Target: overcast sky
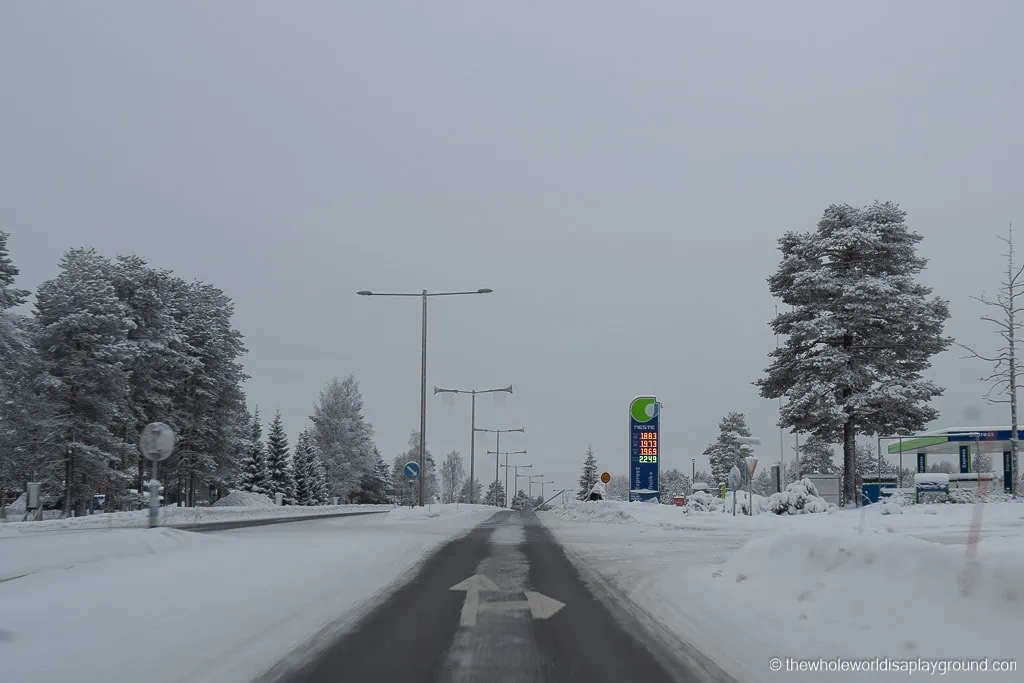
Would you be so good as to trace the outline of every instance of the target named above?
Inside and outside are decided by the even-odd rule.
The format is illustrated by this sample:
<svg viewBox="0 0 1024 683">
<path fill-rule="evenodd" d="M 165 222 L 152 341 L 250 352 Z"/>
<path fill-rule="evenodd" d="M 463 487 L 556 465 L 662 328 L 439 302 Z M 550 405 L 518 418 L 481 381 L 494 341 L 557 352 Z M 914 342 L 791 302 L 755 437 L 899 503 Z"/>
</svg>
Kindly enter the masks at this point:
<svg viewBox="0 0 1024 683">
<path fill-rule="evenodd" d="M 90 2 L 0 3 L 0 220 L 26 288 L 53 276 L 62 250 L 89 245 L 110 256 L 125 252 L 223 288 L 237 303 L 236 325 L 247 337 L 248 397 L 266 415 L 279 407 L 293 436 L 305 421 L 321 386 L 332 375 L 356 374 L 379 445 L 390 460 L 418 423 L 420 318 L 418 300 L 357 298 L 357 289 L 412 291 L 492 287 L 495 295 L 432 300 L 429 316 L 429 383 L 467 388 L 516 387 L 503 408 L 481 398 L 477 423 L 484 427 L 526 426 L 528 435 L 502 441 L 559 484 L 574 485 L 587 444 L 593 442 L 602 470 L 627 472 L 627 406 L 634 395 L 655 392 L 663 403 L 663 466 L 689 469 L 730 409 L 746 412 L 767 461 L 780 456 L 775 403 L 761 399 L 751 383 L 767 365 L 773 304 L 764 279 L 778 266 L 776 240 L 785 230 L 811 230 L 829 202 L 899 201 L 924 239 L 928 283 L 952 303 L 949 332 L 965 342 L 994 343 L 969 296 L 994 288 L 1000 267 L 998 234 L 1012 219 L 1024 226 L 1023 4 L 1016 0 L 801 2 L 570 1 Z M 966 408 L 980 406 L 982 423 L 1008 423 L 1004 410 L 982 404 L 981 366 L 951 351 L 936 359 L 933 377 L 947 388 L 940 425 L 963 424 Z M 469 446 L 469 398 L 449 408 L 431 396 L 427 434 L 434 455 Z M 477 469 L 493 473 L 493 461 L 480 456 Z"/>
</svg>

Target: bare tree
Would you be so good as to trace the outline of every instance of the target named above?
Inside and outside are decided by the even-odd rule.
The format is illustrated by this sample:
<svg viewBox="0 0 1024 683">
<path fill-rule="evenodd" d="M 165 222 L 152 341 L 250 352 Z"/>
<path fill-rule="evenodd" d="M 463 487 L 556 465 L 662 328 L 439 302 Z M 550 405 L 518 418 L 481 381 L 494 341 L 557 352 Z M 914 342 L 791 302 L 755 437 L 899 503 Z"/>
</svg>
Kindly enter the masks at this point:
<svg viewBox="0 0 1024 683">
<path fill-rule="evenodd" d="M 991 373 L 980 380 L 990 385 L 984 398 L 991 403 L 1006 403 L 1010 404 L 1011 424 L 1011 490 L 1015 496 L 1018 490 L 1019 478 L 1018 449 L 1018 404 L 1017 400 L 1018 378 L 1017 356 L 1018 332 L 1023 325 L 1018 316 L 1024 309 L 1019 299 L 1024 293 L 1024 266 L 1016 266 L 1014 260 L 1013 227 L 1011 222 L 1007 237 L 998 236 L 1007 246 L 1005 279 L 997 290 L 994 298 L 984 295 L 972 298 L 989 307 L 996 309 L 995 313 L 983 315 L 981 320 L 994 324 L 1004 344 L 992 354 L 982 354 L 973 346 L 957 343 L 970 354 L 965 358 L 975 358 L 991 364 Z"/>
</svg>

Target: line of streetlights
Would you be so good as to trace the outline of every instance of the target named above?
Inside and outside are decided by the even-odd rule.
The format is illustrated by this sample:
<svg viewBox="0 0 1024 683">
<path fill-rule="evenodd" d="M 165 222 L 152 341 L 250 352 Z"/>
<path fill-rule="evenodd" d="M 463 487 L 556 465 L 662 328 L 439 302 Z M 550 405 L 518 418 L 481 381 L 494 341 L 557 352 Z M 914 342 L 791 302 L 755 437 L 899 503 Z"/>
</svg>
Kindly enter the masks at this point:
<svg viewBox="0 0 1024 683">
<path fill-rule="evenodd" d="M 422 301 L 421 368 L 420 397 L 420 422 L 418 450 L 419 454 L 420 475 L 418 479 L 418 505 L 424 506 L 424 481 L 426 473 L 425 453 L 426 432 L 427 342 L 427 300 L 431 297 L 490 294 L 494 291 L 488 287 L 475 290 L 436 292 L 430 292 L 425 289 L 418 293 L 412 292 L 376 292 L 368 290 L 361 290 L 356 293 L 361 296 L 394 297 L 419 297 Z M 477 394 L 506 392 L 512 395 L 514 387 L 510 386 L 500 388 L 480 390 L 474 389 L 453 389 L 434 386 L 434 393 L 471 394 L 471 430 L 469 502 L 473 503 L 475 484 L 475 437 L 477 432 L 495 433 L 496 437 L 495 454 L 500 450 L 500 437 L 502 433 L 525 433 L 525 428 L 501 429 L 485 429 L 475 427 L 475 399 Z M 496 454 L 495 483 L 495 495 L 499 484 L 499 458 Z M 507 471 L 506 473 L 506 500 L 507 498 Z"/>
</svg>

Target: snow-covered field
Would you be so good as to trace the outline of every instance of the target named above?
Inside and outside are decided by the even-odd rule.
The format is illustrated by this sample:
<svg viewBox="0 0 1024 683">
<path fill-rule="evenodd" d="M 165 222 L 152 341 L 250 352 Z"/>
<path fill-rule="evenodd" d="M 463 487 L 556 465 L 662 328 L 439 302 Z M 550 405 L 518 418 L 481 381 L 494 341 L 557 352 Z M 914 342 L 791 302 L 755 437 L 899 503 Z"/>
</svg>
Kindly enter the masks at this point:
<svg viewBox="0 0 1024 683">
<path fill-rule="evenodd" d="M 165 506 L 160 508 L 160 526 L 194 525 L 207 523 L 228 522 L 256 519 L 290 518 L 354 512 L 384 511 L 393 509 L 391 505 L 285 506 L 246 506 L 181 507 Z M 8 521 L 0 526 L 0 538 L 51 531 L 97 529 L 143 528 L 148 526 L 148 510 L 106 513 L 85 516 L 34 522 Z"/>
<path fill-rule="evenodd" d="M 976 563 L 967 558 L 967 543 L 976 509 L 974 505 L 915 505 L 883 515 L 879 506 L 823 514 L 739 517 L 718 513 L 685 513 L 678 507 L 597 501 L 540 514 L 588 577 L 611 588 L 660 626 L 696 646 L 738 680 L 746 682 L 792 680 L 906 681 L 908 673 L 888 671 L 819 673 L 786 671 L 786 657 L 813 660 L 824 658 L 916 660 L 1021 659 L 1014 673 L 946 673 L 946 681 L 1023 680 L 1024 622 L 1024 504 L 993 503 L 982 506 Z M 769 667 L 772 657 L 782 658 L 784 668 L 779 674 Z"/>
<path fill-rule="evenodd" d="M 387 514 L 329 519 L 201 534 L 174 529 L 109 528 L 39 533 L 12 533 L 5 527 L 0 540 L 0 664 L 4 683 L 69 680 L 179 682 L 246 681 L 258 676 L 322 630 L 343 630 L 434 548 L 495 514 L 493 506 L 435 505 L 428 509 L 395 509 Z"/>
</svg>

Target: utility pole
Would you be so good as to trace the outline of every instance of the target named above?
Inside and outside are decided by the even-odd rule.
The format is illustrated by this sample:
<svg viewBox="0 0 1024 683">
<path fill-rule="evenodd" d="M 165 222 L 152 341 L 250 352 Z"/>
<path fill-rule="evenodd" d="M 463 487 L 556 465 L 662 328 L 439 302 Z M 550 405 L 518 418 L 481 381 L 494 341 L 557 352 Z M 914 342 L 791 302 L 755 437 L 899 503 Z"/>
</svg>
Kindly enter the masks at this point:
<svg viewBox="0 0 1024 683">
<path fill-rule="evenodd" d="M 520 477 L 527 478 L 527 475 L 518 475 L 518 469 L 528 469 L 532 467 L 532 464 L 520 465 L 513 465 L 511 466 L 506 464 L 502 466 L 506 471 L 506 479 L 507 481 L 508 469 L 514 469 L 514 485 L 517 489 L 518 485 L 518 480 Z M 508 507 L 511 507 L 511 501 L 508 505 Z"/>
<path fill-rule="evenodd" d="M 366 290 L 361 290 L 356 293 L 361 296 L 396 297 L 420 297 L 422 301 L 421 371 L 419 451 L 420 476 L 418 478 L 418 504 L 423 507 L 424 503 L 425 453 L 427 362 L 427 297 L 486 294 L 490 294 L 494 290 L 487 288 L 481 288 L 473 291 L 429 292 L 425 289 L 418 293 L 379 293 Z"/>
<path fill-rule="evenodd" d="M 496 433 L 496 447 L 494 453 L 500 452 L 500 437 L 501 433 L 509 433 L 516 432 L 525 434 L 525 428 L 521 427 L 520 428 L 508 429 L 493 429 L 477 428 L 475 431 L 479 432 Z M 499 481 L 499 458 L 496 454 L 495 475 L 495 490 L 496 492 Z M 492 453 L 490 450 L 488 454 Z M 507 479 L 506 481 L 506 488 L 507 486 Z"/>
<path fill-rule="evenodd" d="M 543 474 L 533 474 L 535 475 L 530 475 L 529 479 L 529 483 L 528 494 L 531 501 L 533 500 L 532 493 L 532 486 L 535 478 L 540 477 L 542 480 L 544 476 Z"/>
<path fill-rule="evenodd" d="M 488 451 L 488 454 L 495 454 L 497 463 L 500 455 L 505 455 L 505 464 L 501 467 L 504 467 L 506 472 L 505 485 L 506 508 L 511 504 L 509 502 L 511 499 L 509 495 L 508 480 L 508 456 L 511 455 L 526 454 L 527 450 L 522 450 L 518 451 L 508 451 L 499 453 L 496 451 L 494 452 Z"/>
<path fill-rule="evenodd" d="M 442 393 L 459 394 L 471 394 L 471 439 L 470 462 L 470 489 L 469 504 L 474 503 L 475 473 L 475 435 L 476 431 L 475 422 L 475 398 L 479 394 L 505 392 L 509 394 L 513 394 L 513 388 L 511 384 L 503 388 L 480 390 L 472 389 L 468 390 L 458 389 L 450 389 L 434 386 L 434 394 Z"/>
</svg>

